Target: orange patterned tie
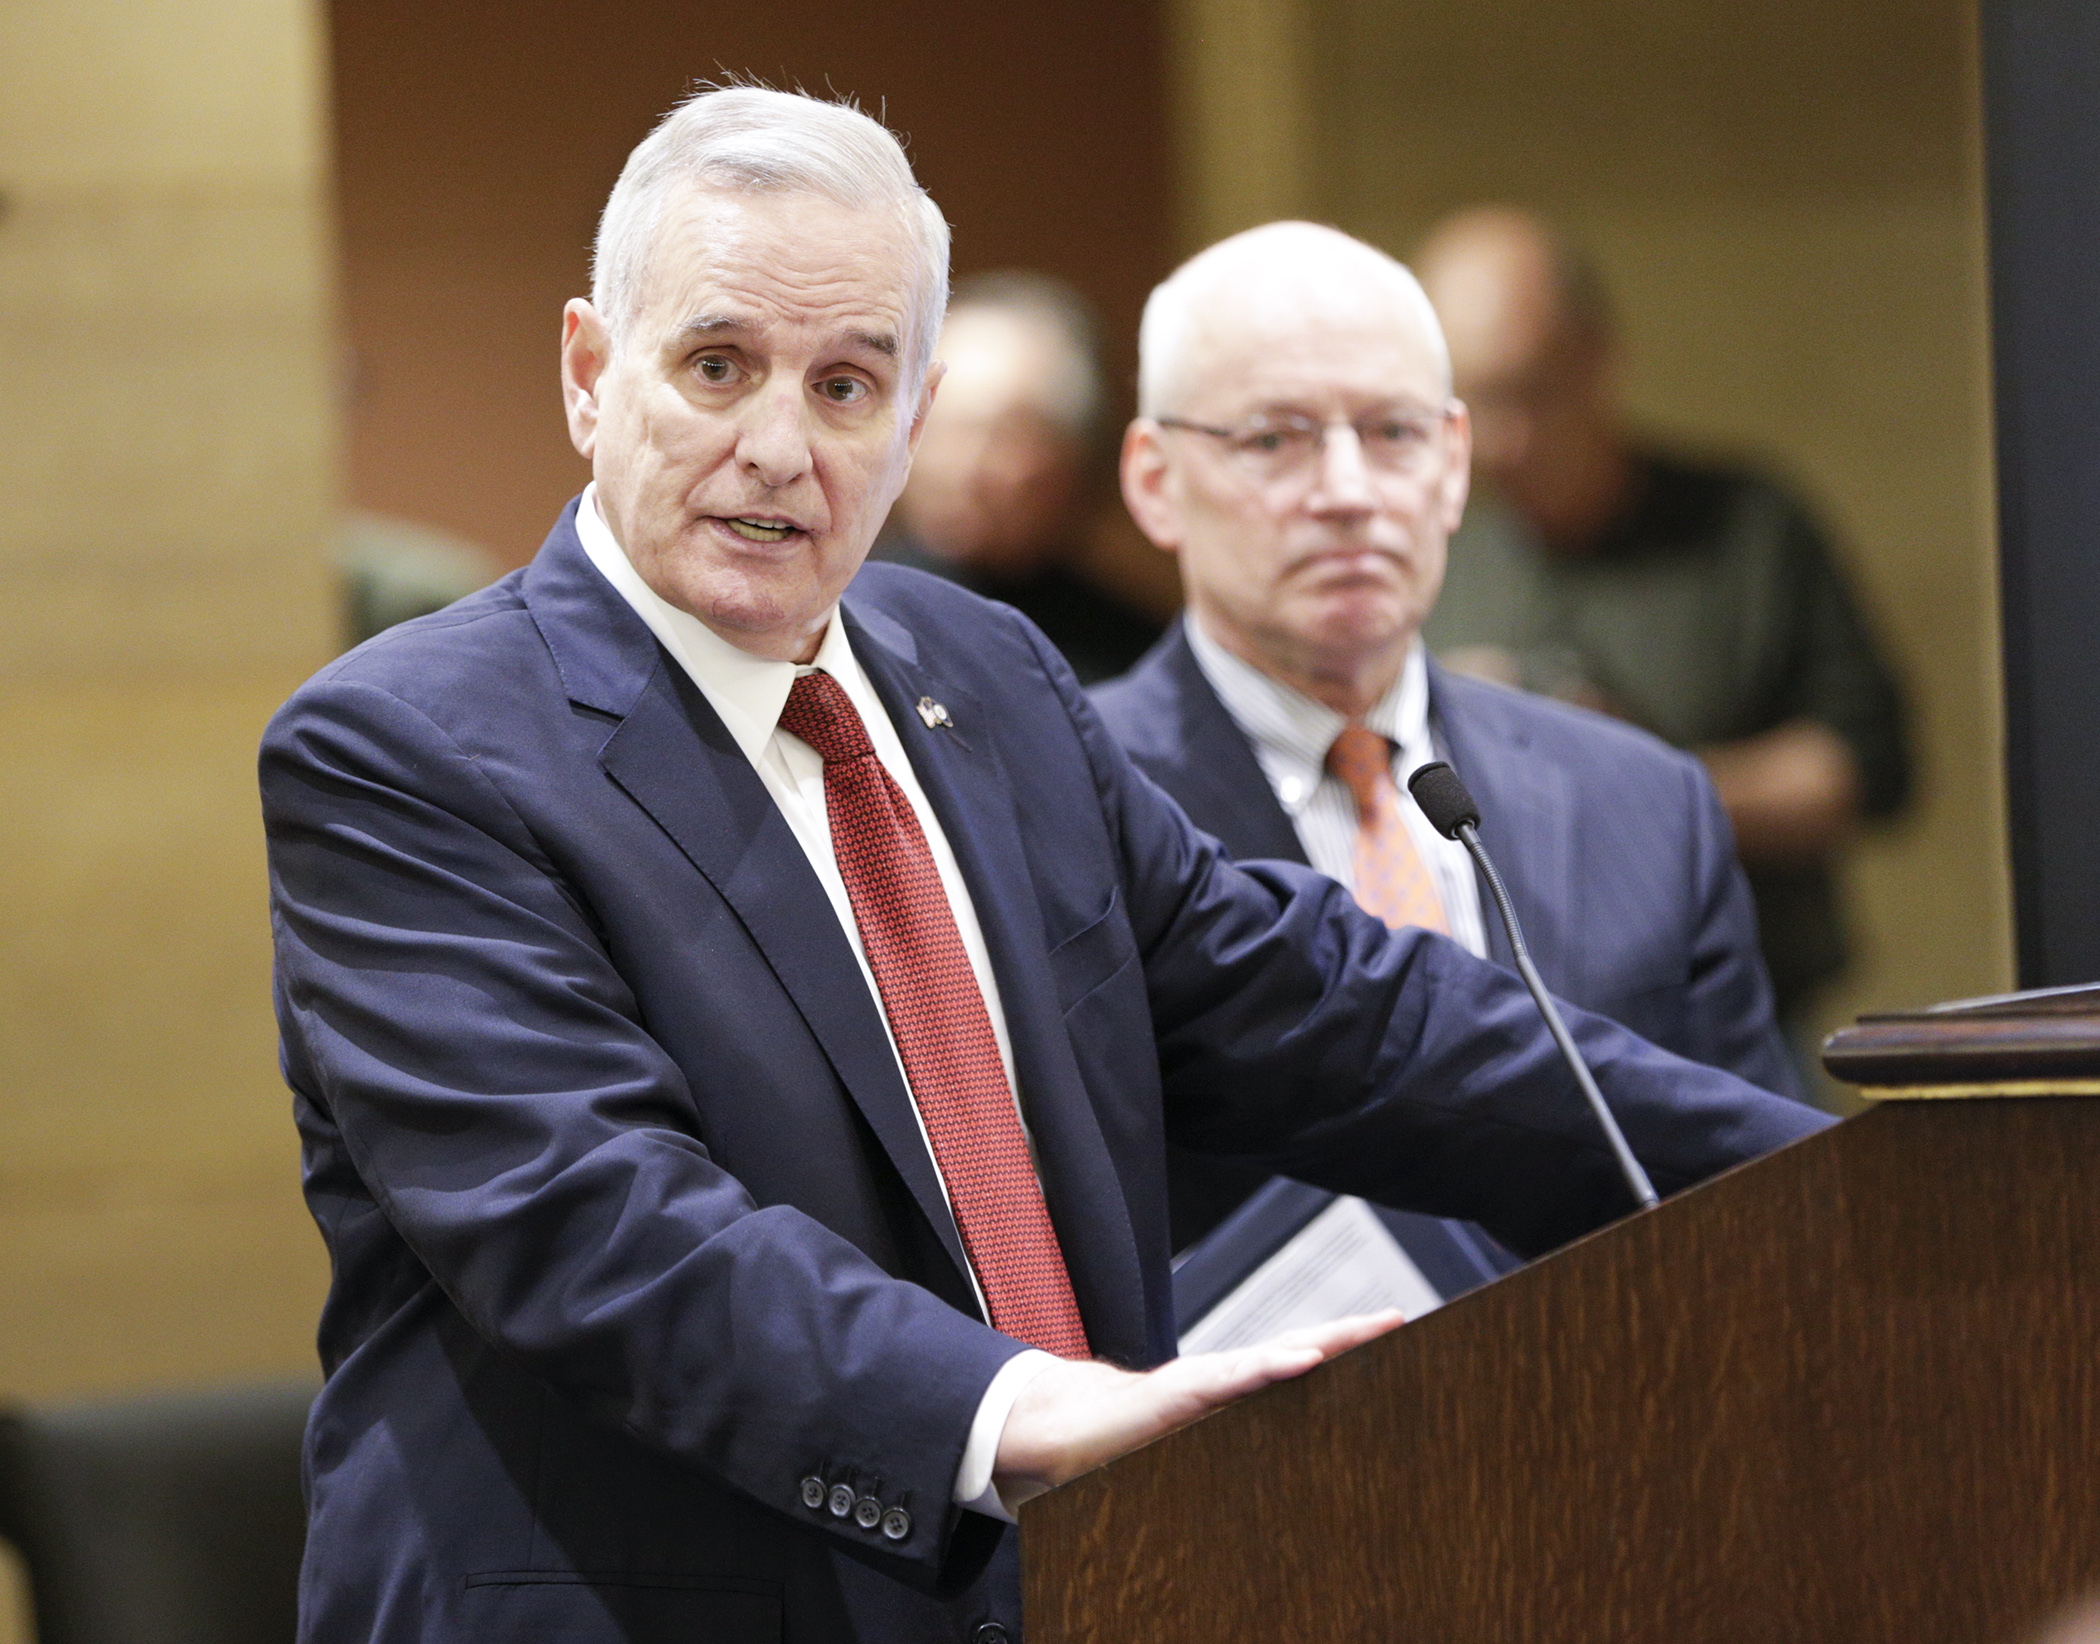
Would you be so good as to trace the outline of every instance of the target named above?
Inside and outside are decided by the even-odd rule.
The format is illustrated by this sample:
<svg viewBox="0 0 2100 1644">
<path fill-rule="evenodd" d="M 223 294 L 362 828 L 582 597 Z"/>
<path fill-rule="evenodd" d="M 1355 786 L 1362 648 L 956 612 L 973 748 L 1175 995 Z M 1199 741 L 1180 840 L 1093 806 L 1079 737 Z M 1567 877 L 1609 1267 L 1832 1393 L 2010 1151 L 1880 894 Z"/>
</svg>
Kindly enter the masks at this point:
<svg viewBox="0 0 2100 1644">
<path fill-rule="evenodd" d="M 1354 857 L 1356 897 L 1360 905 L 1391 927 L 1416 926 L 1448 934 L 1450 929 L 1436 886 L 1406 826 L 1391 769 L 1392 746 L 1388 740 L 1359 722 L 1347 723 L 1328 751 L 1326 767 L 1352 791 L 1358 812 L 1358 833 Z"/>
<path fill-rule="evenodd" d="M 815 671 L 796 680 L 778 724 L 822 756 L 833 849 L 899 1054 L 947 1191 L 965 1249 L 982 1287 L 994 1328 L 1053 1354 L 1083 1360 L 1091 1353 L 1058 1239 L 1047 1210 L 987 1010 L 926 840 L 909 802 L 879 761 L 853 703 L 830 675 Z"/>
</svg>

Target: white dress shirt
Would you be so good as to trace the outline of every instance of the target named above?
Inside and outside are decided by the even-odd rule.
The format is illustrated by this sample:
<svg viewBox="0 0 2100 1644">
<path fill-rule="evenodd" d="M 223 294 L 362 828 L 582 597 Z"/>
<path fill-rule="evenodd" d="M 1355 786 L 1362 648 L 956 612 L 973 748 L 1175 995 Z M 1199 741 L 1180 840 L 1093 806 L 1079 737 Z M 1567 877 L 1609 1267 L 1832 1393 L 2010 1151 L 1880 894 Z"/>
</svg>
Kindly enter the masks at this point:
<svg viewBox="0 0 2100 1644">
<path fill-rule="evenodd" d="M 575 518 L 579 539 L 590 561 L 648 626 L 705 697 L 761 779 L 809 861 L 852 948 L 895 1055 L 895 1040 L 832 846 L 821 756 L 778 724 L 792 685 L 801 675 L 820 670 L 831 675 L 859 713 L 878 759 L 910 803 L 927 842 L 993 1028 L 1009 1089 L 1019 1099 L 1010 1042 L 997 983 L 967 884 L 882 702 L 853 654 L 845 626 L 832 615 L 813 663 L 805 665 L 756 657 L 725 641 L 703 622 L 660 598 L 637 573 L 599 511 L 594 484 L 587 488 Z M 992 1485 L 993 1460 L 1005 1420 L 1024 1385 L 1055 1359 L 1032 1349 L 1003 1365 L 980 1402 L 953 1490 L 957 1504 L 1013 1521 Z M 983 1317 L 990 1318 L 979 1280 L 968 1272 Z M 914 1100 L 922 1141 L 934 1152 Z M 897 1069 L 908 1093 L 911 1088 L 900 1057 Z"/>
<path fill-rule="evenodd" d="M 1346 722 L 1342 715 L 1265 674 L 1223 647 L 1193 615 L 1184 618 L 1187 637 L 1201 671 L 1250 742 L 1276 799 L 1292 823 L 1310 865 L 1354 891 L 1358 814 L 1352 791 L 1326 769 L 1326 753 Z M 1406 789 L 1406 776 L 1439 757 L 1429 727 L 1426 654 L 1418 637 L 1410 648 L 1398 678 L 1365 717 L 1365 725 L 1394 744 L 1393 770 L 1405 826 L 1437 889 L 1453 939 L 1478 957 L 1487 954 L 1483 914 L 1475 868 L 1463 845 L 1438 834 Z"/>
</svg>

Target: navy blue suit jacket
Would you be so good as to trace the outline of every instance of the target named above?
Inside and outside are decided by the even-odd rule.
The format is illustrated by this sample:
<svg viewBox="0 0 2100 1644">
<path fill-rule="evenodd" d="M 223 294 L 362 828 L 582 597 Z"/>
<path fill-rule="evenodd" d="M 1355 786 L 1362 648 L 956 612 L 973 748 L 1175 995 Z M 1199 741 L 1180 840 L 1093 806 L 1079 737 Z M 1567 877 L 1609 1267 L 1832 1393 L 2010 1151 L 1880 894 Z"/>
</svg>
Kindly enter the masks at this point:
<svg viewBox="0 0 2100 1644">
<path fill-rule="evenodd" d="M 1766 1089 L 1796 1095 L 1798 1083 L 1774 1014 L 1753 908 L 1725 815 L 1701 764 L 1645 733 L 1604 716 L 1450 673 L 1430 663 L 1430 710 L 1438 740 L 1481 807 L 1481 838 L 1496 858 L 1541 976 L 1558 997 L 1613 1019 L 1679 1055 L 1729 1070 Z M 1130 673 L 1093 691 L 1102 719 L 1137 764 L 1236 857 L 1307 860 L 1292 823 L 1276 800 L 1251 744 L 1208 683 L 1178 622 Z M 1175 1159 L 1176 1222 L 1184 1238 L 1198 1234 L 1257 1183 L 1245 1171 Z M 1507 939 L 1491 907 L 1482 908 L 1491 958 L 1514 964 Z"/>
<path fill-rule="evenodd" d="M 958 1242 L 879 1016 L 828 901 L 783 818 L 707 703 L 585 558 L 566 513 L 530 568 L 331 664 L 280 710 L 262 746 L 284 1062 L 303 1138 L 307 1196 L 334 1258 L 320 1341 L 327 1378 L 308 1437 L 311 1533 L 301 1604 L 307 1639 L 962 1639 L 985 1618 L 1016 1626 L 1012 1557 L 999 1527 L 948 1502 L 979 1395 L 1017 1345 L 976 1318 Z M 1042 636 L 1011 612 L 912 571 L 870 566 L 842 606 L 857 653 L 890 711 L 969 883 L 995 969 L 1047 1200 L 1095 1351 L 1140 1366 L 1173 1351 L 1164 1145 L 1246 1154 L 1322 1185 L 1477 1218 L 1520 1249 L 1548 1245 L 1618 1214 L 1628 1201 L 1579 1104 L 1563 1103 L 1555 1054 L 1514 979 L 1438 938 L 1385 932 L 1326 879 L 1289 863 L 1236 868 L 1133 768 Z M 1679 1187 L 1814 1128 L 1815 1116 L 1577 1013 L 1572 1024 L 1661 1188 Z M 909 1513 L 901 1539 L 804 1501 L 808 1479 Z M 930 695 L 953 723 L 928 728 L 910 706 Z"/>
</svg>

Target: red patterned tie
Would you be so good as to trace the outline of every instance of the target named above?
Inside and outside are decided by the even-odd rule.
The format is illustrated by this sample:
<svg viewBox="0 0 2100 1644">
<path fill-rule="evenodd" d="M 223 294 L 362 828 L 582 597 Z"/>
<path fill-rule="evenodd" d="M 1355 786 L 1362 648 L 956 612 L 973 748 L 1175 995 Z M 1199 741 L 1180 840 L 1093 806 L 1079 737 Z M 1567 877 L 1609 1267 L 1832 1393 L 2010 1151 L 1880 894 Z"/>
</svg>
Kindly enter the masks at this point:
<svg viewBox="0 0 2100 1644">
<path fill-rule="evenodd" d="M 832 846 L 904 1068 L 995 1329 L 1068 1359 L 1091 1356 L 1064 1259 L 1032 1163 L 990 1019 L 929 848 L 909 802 L 877 758 L 860 717 L 837 682 L 821 670 L 797 679 L 778 723 L 822 756 Z"/>
<path fill-rule="evenodd" d="M 1358 811 L 1359 828 L 1355 854 L 1356 898 L 1362 907 L 1394 928 L 1413 925 L 1449 934 L 1449 923 L 1433 880 L 1405 824 L 1399 794 L 1391 773 L 1392 745 L 1385 737 L 1354 721 L 1337 736 L 1327 755 L 1328 768 L 1351 789 Z"/>
</svg>

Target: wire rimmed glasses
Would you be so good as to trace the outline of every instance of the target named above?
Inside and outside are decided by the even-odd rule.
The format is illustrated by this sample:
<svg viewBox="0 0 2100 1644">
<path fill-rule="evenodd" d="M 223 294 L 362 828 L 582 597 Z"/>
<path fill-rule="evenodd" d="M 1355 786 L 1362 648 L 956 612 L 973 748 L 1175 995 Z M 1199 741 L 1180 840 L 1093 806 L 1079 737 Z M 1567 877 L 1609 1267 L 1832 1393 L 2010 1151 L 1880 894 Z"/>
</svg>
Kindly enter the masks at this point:
<svg viewBox="0 0 2100 1644">
<path fill-rule="evenodd" d="M 1336 429 L 1350 430 L 1366 468 L 1377 475 L 1414 478 L 1427 470 L 1456 407 L 1449 404 L 1441 408 L 1395 407 L 1348 419 L 1323 419 L 1296 412 L 1259 413 L 1235 425 L 1220 426 L 1176 417 L 1154 417 L 1157 426 L 1203 435 L 1219 441 L 1229 461 L 1253 478 L 1264 483 L 1300 477 L 1311 471 Z"/>
</svg>

